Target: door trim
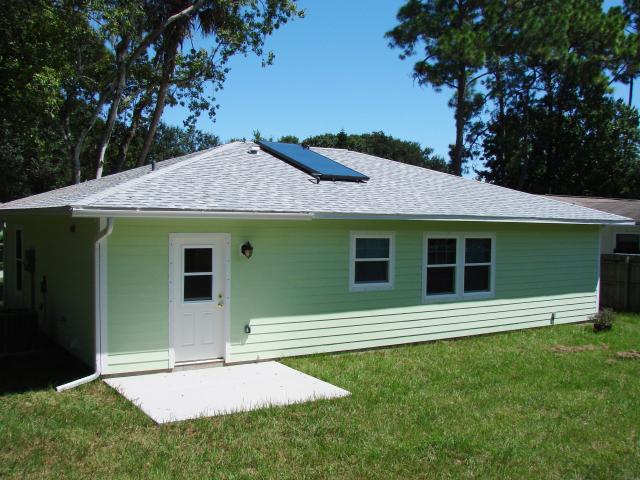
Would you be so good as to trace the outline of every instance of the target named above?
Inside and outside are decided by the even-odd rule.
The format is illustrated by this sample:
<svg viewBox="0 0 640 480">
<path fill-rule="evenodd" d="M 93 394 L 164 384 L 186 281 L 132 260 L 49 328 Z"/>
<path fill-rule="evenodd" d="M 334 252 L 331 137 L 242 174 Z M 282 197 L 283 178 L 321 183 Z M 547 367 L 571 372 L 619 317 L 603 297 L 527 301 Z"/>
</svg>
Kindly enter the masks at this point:
<svg viewBox="0 0 640 480">
<path fill-rule="evenodd" d="M 225 363 L 229 362 L 230 344 L 230 308 L 231 269 L 230 246 L 231 236 L 227 233 L 169 233 L 169 252 L 168 299 L 168 352 L 169 356 L 168 361 L 168 368 L 173 369 L 176 365 L 175 359 L 174 336 L 174 306 L 173 269 L 175 260 L 174 255 L 174 246 L 176 242 L 185 241 L 196 241 L 200 242 L 215 241 L 222 241 L 223 245 L 225 269 L 226 272 L 225 285 L 224 331 L 224 350 L 223 359 Z"/>
</svg>

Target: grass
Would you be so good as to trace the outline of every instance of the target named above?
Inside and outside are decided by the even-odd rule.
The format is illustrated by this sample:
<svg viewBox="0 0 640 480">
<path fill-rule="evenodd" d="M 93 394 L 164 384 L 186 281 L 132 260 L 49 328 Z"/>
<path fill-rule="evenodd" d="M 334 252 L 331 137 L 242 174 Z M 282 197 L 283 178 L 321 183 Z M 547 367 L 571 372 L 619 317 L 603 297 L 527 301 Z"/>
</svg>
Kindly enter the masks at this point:
<svg viewBox="0 0 640 480">
<path fill-rule="evenodd" d="M 90 477 L 219 478 L 532 478 L 583 479 L 640 478 L 640 361 L 618 359 L 615 352 L 640 349 L 640 316 L 621 315 L 610 332 L 594 334 L 587 325 L 570 325 L 364 352 L 286 359 L 286 364 L 350 390 L 352 397 L 159 426 L 99 381 L 58 395 L 51 390 L 42 374 L 37 379 L 25 374 L 0 396 L 0 478 Z M 1 379 L 24 363 L 16 361 L 0 372 Z M 50 367 L 58 373 L 65 369 L 60 364 Z M 575 350 L 558 347 L 595 346 Z M 33 379 L 34 385 L 19 385 Z"/>
</svg>

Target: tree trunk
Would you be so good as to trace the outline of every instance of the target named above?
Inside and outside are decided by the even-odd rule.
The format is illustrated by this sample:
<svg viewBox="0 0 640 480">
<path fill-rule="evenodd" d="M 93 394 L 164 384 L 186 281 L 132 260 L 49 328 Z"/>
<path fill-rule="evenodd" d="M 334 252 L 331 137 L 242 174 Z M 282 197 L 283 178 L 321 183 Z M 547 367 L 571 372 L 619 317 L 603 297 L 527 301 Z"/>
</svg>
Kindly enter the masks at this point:
<svg viewBox="0 0 640 480">
<path fill-rule="evenodd" d="M 633 98 L 634 79 L 632 76 L 629 81 L 629 85 L 628 102 L 628 106 L 630 107 L 632 106 Z"/>
<path fill-rule="evenodd" d="M 455 121 L 456 125 L 456 138 L 453 157 L 452 160 L 452 173 L 455 175 L 462 176 L 462 165 L 464 149 L 464 132 L 466 121 L 465 122 L 466 93 L 467 84 L 466 71 L 465 67 L 462 67 L 459 76 L 457 85 Z"/>
<path fill-rule="evenodd" d="M 110 109 L 108 114 L 107 121 L 99 145 L 97 162 L 96 179 L 101 178 L 103 174 L 105 154 L 113 131 L 118 112 L 119 107 L 127 76 L 127 69 L 125 59 L 125 54 L 128 47 L 129 41 L 126 36 L 120 43 L 117 48 L 116 55 L 116 61 L 118 66 L 117 83 Z"/>
<path fill-rule="evenodd" d="M 149 91 L 136 105 L 133 112 L 130 126 L 125 137 L 119 146 L 118 158 L 116 171 L 120 172 L 123 170 L 130 145 L 135 137 L 142 119 L 142 114 L 144 110 L 148 105 L 151 99 L 151 94 Z"/>
<path fill-rule="evenodd" d="M 175 68 L 177 51 L 178 47 L 178 42 L 177 38 L 170 38 L 171 43 L 165 52 L 165 59 L 163 63 L 163 70 L 161 82 L 158 93 L 154 112 L 145 139 L 143 147 L 138 159 L 137 166 L 142 166 L 144 165 L 155 136 L 156 131 L 162 115 L 171 78 Z"/>
</svg>

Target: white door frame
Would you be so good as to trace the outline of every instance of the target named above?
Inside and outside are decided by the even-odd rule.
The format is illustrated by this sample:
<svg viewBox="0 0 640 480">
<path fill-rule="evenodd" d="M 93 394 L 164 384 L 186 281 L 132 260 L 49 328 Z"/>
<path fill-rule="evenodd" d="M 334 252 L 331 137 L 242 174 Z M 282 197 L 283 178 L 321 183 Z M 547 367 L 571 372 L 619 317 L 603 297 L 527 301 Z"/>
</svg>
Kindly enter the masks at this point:
<svg viewBox="0 0 640 480">
<path fill-rule="evenodd" d="M 169 369 L 175 368 L 174 329 L 174 301 L 178 301 L 174 297 L 173 272 L 174 262 L 178 260 L 174 258 L 174 246 L 176 242 L 185 241 L 198 241 L 202 242 L 223 240 L 224 259 L 226 274 L 225 282 L 224 315 L 224 354 L 223 356 L 225 363 L 229 361 L 230 345 L 230 291 L 231 283 L 230 234 L 224 233 L 171 233 L 169 236 L 169 276 L 168 280 L 169 300 L 168 304 L 169 310 L 168 320 L 169 356 Z"/>
</svg>

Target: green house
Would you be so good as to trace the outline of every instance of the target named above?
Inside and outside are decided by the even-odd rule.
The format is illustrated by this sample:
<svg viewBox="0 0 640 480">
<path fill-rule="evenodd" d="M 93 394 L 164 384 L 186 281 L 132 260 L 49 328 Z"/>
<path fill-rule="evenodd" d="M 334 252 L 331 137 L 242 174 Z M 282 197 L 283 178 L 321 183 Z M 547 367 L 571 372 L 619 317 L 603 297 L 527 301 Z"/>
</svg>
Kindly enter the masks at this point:
<svg viewBox="0 0 640 480">
<path fill-rule="evenodd" d="M 33 308 L 38 312 L 41 330 L 102 374 L 173 369 L 182 364 L 218 361 L 233 363 L 318 353 L 362 349 L 582 321 L 598 310 L 599 234 L 601 226 L 632 223 L 620 216 L 346 150 L 300 147 L 237 142 L 0 205 L 5 227 L 5 299 L 7 306 Z M 332 168 L 355 175 L 334 175 Z"/>
</svg>

